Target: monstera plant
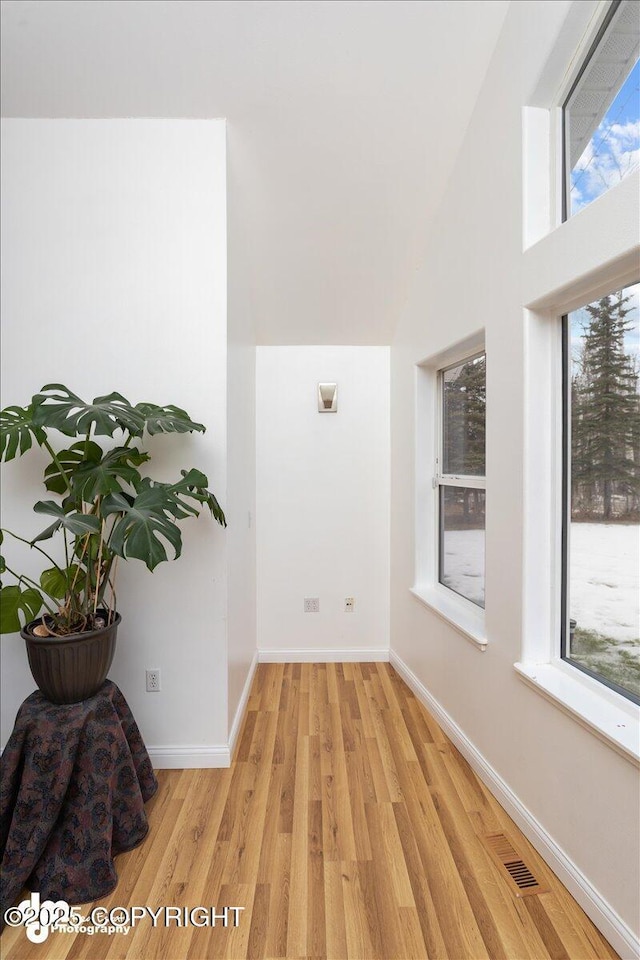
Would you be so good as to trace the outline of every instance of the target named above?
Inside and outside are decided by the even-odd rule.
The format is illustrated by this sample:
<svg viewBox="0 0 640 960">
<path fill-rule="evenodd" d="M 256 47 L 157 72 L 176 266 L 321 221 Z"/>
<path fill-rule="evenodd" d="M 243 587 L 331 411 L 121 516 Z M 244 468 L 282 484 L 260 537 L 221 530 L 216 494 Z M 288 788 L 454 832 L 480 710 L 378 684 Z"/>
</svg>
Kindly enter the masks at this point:
<svg viewBox="0 0 640 960">
<path fill-rule="evenodd" d="M 120 558 L 141 560 L 151 571 L 161 562 L 180 556 L 182 544 L 178 523 L 207 507 L 218 524 L 226 526 L 224 514 L 208 485 L 207 477 L 197 469 L 184 470 L 173 484 L 152 480 L 143 470 L 150 458 L 142 447 L 146 435 L 204 432 L 205 428 L 177 406 L 141 402 L 134 405 L 117 392 L 86 402 L 62 384 L 47 384 L 25 408 L 10 405 L 0 413 L 0 458 L 6 462 L 28 452 L 36 442 L 51 458 L 44 471 L 44 485 L 52 498 L 38 500 L 33 508 L 46 522 L 46 527 L 33 539 L 3 528 L 2 535 L 22 542 L 41 556 L 43 569 L 38 578 L 22 573 L 0 557 L 1 582 L 0 599 L 2 633 L 25 630 L 31 620 L 30 633 L 53 640 L 98 630 L 114 621 L 116 614 L 116 572 Z M 49 543 L 58 539 L 58 550 Z"/>
</svg>

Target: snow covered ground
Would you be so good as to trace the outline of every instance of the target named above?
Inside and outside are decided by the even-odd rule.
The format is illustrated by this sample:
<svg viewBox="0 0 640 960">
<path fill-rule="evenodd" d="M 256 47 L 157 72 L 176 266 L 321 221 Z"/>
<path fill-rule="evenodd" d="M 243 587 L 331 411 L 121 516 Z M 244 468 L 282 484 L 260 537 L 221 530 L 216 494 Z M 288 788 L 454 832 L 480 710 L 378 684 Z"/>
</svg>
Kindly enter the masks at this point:
<svg viewBox="0 0 640 960">
<path fill-rule="evenodd" d="M 633 524 L 574 523 L 571 525 L 570 548 L 570 616 L 577 621 L 578 629 L 594 631 L 619 643 L 625 644 L 640 637 L 640 595 L 638 591 L 638 573 L 640 569 L 640 526 Z M 483 530 L 453 530 L 445 533 L 443 582 L 453 590 L 477 603 L 484 604 L 484 554 L 485 538 Z"/>
<path fill-rule="evenodd" d="M 640 595 L 638 591 L 638 575 L 640 568 L 640 525 L 634 524 L 572 523 L 570 533 L 570 595 L 569 600 L 570 616 L 577 621 L 577 629 L 592 630 L 619 643 L 638 639 L 640 635 Z"/>
<path fill-rule="evenodd" d="M 444 543 L 444 558 L 442 582 L 451 589 L 483 607 L 484 607 L 485 583 L 485 530 L 453 530 L 445 532 Z"/>
</svg>

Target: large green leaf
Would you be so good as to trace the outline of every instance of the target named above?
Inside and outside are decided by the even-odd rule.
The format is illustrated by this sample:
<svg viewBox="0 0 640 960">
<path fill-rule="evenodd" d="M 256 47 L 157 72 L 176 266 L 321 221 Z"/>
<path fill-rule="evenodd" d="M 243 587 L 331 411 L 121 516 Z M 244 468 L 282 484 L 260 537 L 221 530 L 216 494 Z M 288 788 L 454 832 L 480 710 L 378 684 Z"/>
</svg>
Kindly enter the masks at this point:
<svg viewBox="0 0 640 960">
<path fill-rule="evenodd" d="M 0 412 L 0 460 L 11 461 L 17 454 L 21 455 L 31 448 L 33 439 L 40 445 L 45 441 L 45 431 L 33 421 L 33 404 L 26 408 L 22 408 L 18 406 L 9 406 Z"/>
<path fill-rule="evenodd" d="M 205 428 L 203 424 L 192 421 L 187 412 L 173 405 L 161 406 L 150 403 L 139 403 L 134 407 L 144 418 L 146 431 L 152 435 L 160 433 L 183 433 L 196 431 L 205 433 Z"/>
<path fill-rule="evenodd" d="M 62 495 L 67 493 L 70 485 L 72 476 L 79 466 L 87 457 L 95 462 L 101 458 L 103 452 L 99 445 L 92 441 L 79 441 L 67 449 L 63 449 L 56 454 L 57 462 L 53 460 L 45 470 L 44 474 L 45 486 L 47 490 Z"/>
<path fill-rule="evenodd" d="M 180 510 L 175 497 L 162 485 L 153 485 L 146 477 L 142 482 L 138 493 L 131 504 L 123 495 L 116 493 L 105 497 L 102 505 L 103 515 L 123 514 L 115 523 L 109 542 L 111 550 L 122 557 L 141 559 L 151 571 L 161 562 L 169 560 L 163 541 L 167 541 L 173 547 L 175 559 L 180 556 L 182 543 L 179 529 L 169 514 L 178 517 L 188 516 L 186 512 Z"/>
<path fill-rule="evenodd" d="M 45 486 L 51 491 L 61 494 L 66 491 L 66 482 L 60 467 L 71 484 L 74 498 L 77 502 L 91 503 L 99 496 L 121 491 L 123 486 L 134 485 L 142 478 L 135 467 L 150 459 L 148 455 L 134 448 L 126 447 L 116 447 L 104 454 L 100 446 L 92 441 L 88 443 L 81 441 L 57 454 L 58 464 L 54 460 L 45 471 Z"/>
<path fill-rule="evenodd" d="M 63 507 L 52 501 L 39 501 L 33 506 L 35 512 L 55 517 L 55 522 L 38 536 L 31 540 L 31 544 L 50 538 L 61 526 L 75 536 L 83 536 L 87 534 L 96 533 L 100 530 L 101 524 L 99 519 L 92 515 L 88 515 L 77 512 L 65 513 Z"/>
<path fill-rule="evenodd" d="M 187 471 L 181 469 L 182 479 L 171 485 L 167 488 L 178 497 L 187 496 L 207 506 L 213 516 L 220 525 L 226 526 L 226 518 L 216 498 L 207 488 L 208 480 L 205 474 L 193 468 Z M 188 507 L 180 498 L 180 503 L 192 512 L 197 513 L 196 509 Z"/>
<path fill-rule="evenodd" d="M 40 612 L 44 603 L 43 599 L 38 590 L 31 588 L 22 589 L 18 585 L 0 588 L 0 633 L 11 633 L 19 631 L 23 625 L 34 619 Z M 21 623 L 20 613 L 24 615 Z"/>
<path fill-rule="evenodd" d="M 68 436 L 88 436 L 92 430 L 95 434 L 112 436 L 117 429 L 122 429 L 132 434 L 139 434 L 144 428 L 144 417 L 121 394 L 114 392 L 108 395 L 95 398 L 92 403 L 88 404 L 62 384 L 46 384 L 33 399 L 34 411 L 33 416 L 34 422 L 39 426 L 54 428 Z"/>
<path fill-rule="evenodd" d="M 122 492 L 122 485 L 129 485 L 136 486 L 141 480 L 141 476 L 136 467 L 150 459 L 148 455 L 133 448 L 117 447 L 107 452 L 100 460 L 87 460 L 78 467 L 73 479 L 73 488 L 84 502 L 89 503 L 93 502 L 97 496 L 103 496 L 110 493 Z"/>
<path fill-rule="evenodd" d="M 72 585 L 75 593 L 80 592 L 83 588 L 85 580 L 85 572 L 76 564 L 72 564 L 63 570 L 57 567 L 50 568 L 42 572 L 40 576 L 40 584 L 44 592 L 56 600 L 63 599 L 71 589 Z"/>
</svg>

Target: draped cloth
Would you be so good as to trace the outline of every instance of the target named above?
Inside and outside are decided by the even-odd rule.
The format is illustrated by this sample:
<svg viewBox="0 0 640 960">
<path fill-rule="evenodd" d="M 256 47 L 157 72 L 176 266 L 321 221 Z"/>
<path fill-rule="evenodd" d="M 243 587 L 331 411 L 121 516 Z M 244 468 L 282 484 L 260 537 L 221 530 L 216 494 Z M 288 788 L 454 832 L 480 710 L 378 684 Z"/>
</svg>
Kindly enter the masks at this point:
<svg viewBox="0 0 640 960">
<path fill-rule="evenodd" d="M 13 731 L 0 760 L 0 926 L 4 924 L 4 911 L 15 902 L 24 887 L 40 893 L 42 900 L 65 900 L 71 904 L 85 903 L 108 895 L 118 883 L 113 856 L 141 844 L 149 829 L 144 804 L 157 790 L 157 781 L 143 741 L 125 698 L 114 683 L 107 680 L 95 696 L 76 704 L 58 705 L 49 702 L 39 690 L 28 697 L 20 708 Z"/>
</svg>

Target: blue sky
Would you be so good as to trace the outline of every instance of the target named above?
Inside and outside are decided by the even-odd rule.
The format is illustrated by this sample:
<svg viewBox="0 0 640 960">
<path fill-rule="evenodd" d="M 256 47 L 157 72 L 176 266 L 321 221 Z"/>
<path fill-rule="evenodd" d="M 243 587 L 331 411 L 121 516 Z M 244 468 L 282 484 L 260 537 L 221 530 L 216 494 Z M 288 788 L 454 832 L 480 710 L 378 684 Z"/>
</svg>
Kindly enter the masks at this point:
<svg viewBox="0 0 640 960">
<path fill-rule="evenodd" d="M 636 62 L 629 75 L 591 139 L 587 147 L 571 173 L 571 213 L 574 214 L 640 166 L 640 60 Z"/>
</svg>

